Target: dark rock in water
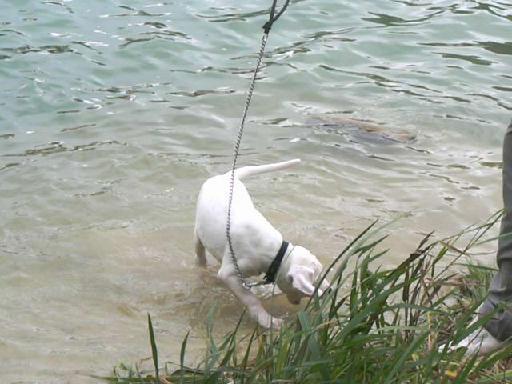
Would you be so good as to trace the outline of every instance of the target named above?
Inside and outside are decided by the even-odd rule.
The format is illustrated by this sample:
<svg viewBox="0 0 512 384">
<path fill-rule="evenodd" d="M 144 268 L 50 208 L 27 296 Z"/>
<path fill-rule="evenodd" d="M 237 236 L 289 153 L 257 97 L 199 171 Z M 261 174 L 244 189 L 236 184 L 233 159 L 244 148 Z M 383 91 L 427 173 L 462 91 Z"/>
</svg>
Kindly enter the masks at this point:
<svg viewBox="0 0 512 384">
<path fill-rule="evenodd" d="M 334 115 L 316 115 L 307 120 L 306 124 L 312 126 L 331 132 L 349 136 L 353 140 L 364 142 L 379 143 L 412 143 L 416 138 L 416 134 L 405 130 L 393 130 L 381 124 L 363 120 Z"/>
</svg>

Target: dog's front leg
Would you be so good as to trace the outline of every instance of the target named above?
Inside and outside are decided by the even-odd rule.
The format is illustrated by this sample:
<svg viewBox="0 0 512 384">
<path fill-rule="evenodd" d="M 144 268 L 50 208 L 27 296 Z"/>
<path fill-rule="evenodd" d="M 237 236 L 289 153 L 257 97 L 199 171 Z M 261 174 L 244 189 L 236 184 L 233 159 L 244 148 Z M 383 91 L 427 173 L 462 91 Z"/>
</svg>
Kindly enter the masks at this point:
<svg viewBox="0 0 512 384">
<path fill-rule="evenodd" d="M 225 268 L 224 261 L 222 266 L 218 273 L 218 277 L 226 284 L 237 297 L 247 308 L 251 317 L 259 323 L 263 328 L 273 328 L 278 329 L 282 323 L 281 319 L 273 317 L 266 311 L 257 297 L 249 290 L 242 286 L 240 279 L 231 267 Z"/>
</svg>

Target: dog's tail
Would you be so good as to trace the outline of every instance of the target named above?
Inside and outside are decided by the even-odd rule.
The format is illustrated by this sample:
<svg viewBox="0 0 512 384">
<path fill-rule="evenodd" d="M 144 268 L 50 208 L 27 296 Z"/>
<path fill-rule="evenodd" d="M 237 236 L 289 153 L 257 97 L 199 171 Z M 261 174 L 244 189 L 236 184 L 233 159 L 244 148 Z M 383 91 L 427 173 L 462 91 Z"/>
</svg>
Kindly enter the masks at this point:
<svg viewBox="0 0 512 384">
<path fill-rule="evenodd" d="M 293 160 L 257 166 L 247 166 L 239 168 L 235 170 L 235 176 L 240 179 L 243 179 L 249 176 L 264 173 L 285 169 L 294 165 L 300 163 L 300 159 L 293 159 Z"/>
</svg>

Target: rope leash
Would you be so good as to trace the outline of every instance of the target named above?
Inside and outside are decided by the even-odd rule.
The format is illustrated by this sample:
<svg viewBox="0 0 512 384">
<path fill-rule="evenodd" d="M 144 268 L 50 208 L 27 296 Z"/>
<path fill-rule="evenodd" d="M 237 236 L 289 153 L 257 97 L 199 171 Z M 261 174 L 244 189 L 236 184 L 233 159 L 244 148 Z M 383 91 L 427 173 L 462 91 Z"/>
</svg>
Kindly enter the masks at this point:
<svg viewBox="0 0 512 384">
<path fill-rule="evenodd" d="M 277 14 L 276 13 L 277 0 L 274 0 L 270 10 L 269 19 L 263 26 L 264 32 L 261 41 L 261 45 L 255 69 L 251 80 L 246 98 L 240 125 L 234 147 L 233 161 L 231 170 L 229 190 L 228 210 L 226 226 L 226 235 L 228 242 L 229 249 L 234 268 L 239 278 L 242 285 L 247 289 L 251 288 L 245 281 L 239 267 L 234 251 L 231 238 L 231 211 L 234 191 L 235 171 L 238 158 L 240 145 L 242 138 L 245 123 L 255 86 L 257 75 L 262 63 L 265 49 L 269 34 L 271 30 L 273 23 L 277 21 L 287 8 L 291 0 L 286 0 L 284 4 Z M 253 285 L 262 285 L 260 282 Z"/>
</svg>

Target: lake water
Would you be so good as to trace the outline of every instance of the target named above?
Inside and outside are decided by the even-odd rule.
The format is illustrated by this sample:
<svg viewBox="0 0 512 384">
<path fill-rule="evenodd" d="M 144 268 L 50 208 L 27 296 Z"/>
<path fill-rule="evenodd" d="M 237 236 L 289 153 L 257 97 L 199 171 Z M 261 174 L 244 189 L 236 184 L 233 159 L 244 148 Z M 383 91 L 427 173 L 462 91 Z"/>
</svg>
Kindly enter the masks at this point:
<svg viewBox="0 0 512 384">
<path fill-rule="evenodd" d="M 92 375 L 105 375 L 119 362 L 131 363 L 150 355 L 145 313 L 153 315 L 162 360 L 179 361 L 180 342 L 190 328 L 191 359 L 202 355 L 205 317 L 212 306 L 217 305 L 218 333 L 231 329 L 242 310 L 237 302 L 215 279 L 215 267 L 206 272 L 196 268 L 192 244 L 195 195 L 207 176 L 226 171 L 230 167 L 233 143 L 270 0 L 253 3 L 228 0 L 152 1 L 3 0 L 0 18 L 0 345 L 0 375 L 2 383 L 96 382 Z M 293 170 L 259 177 L 246 183 L 258 207 L 288 240 L 307 246 L 325 263 L 373 220 L 394 221 L 387 244 L 392 250 L 385 261 L 393 266 L 407 256 L 424 233 L 435 230 L 440 237 L 481 221 L 501 207 L 500 180 L 501 139 L 512 114 L 512 3 L 508 1 L 376 1 L 340 2 L 313 0 L 294 2 L 273 29 L 242 144 L 240 164 L 258 164 L 300 157 L 304 162 Z M 491 253 L 484 262 L 493 263 Z"/>
</svg>

